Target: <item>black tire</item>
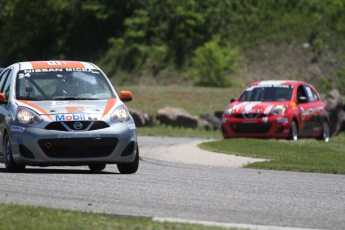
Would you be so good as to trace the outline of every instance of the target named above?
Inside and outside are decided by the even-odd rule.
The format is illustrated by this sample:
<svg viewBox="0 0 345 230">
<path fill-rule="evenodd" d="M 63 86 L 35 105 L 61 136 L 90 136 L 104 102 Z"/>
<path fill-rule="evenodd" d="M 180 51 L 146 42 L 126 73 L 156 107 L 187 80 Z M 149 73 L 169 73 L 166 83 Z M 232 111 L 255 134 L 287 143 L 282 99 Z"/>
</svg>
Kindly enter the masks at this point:
<svg viewBox="0 0 345 230">
<path fill-rule="evenodd" d="M 19 172 L 24 170 L 25 169 L 25 165 L 17 165 L 14 160 L 13 158 L 11 146 L 11 142 L 9 137 L 7 133 L 6 133 L 4 137 L 3 148 L 4 161 L 6 169 L 10 172 Z"/>
<path fill-rule="evenodd" d="M 139 165 L 139 150 L 137 147 L 137 153 L 133 162 L 127 163 L 118 163 L 117 166 L 118 169 L 121 174 L 132 174 L 137 172 Z"/>
<path fill-rule="evenodd" d="M 106 164 L 90 164 L 92 165 L 88 165 L 88 166 L 91 171 L 101 171 L 105 169 L 106 168 Z"/>
<path fill-rule="evenodd" d="M 330 137 L 330 134 L 329 125 L 327 121 L 324 121 L 322 127 L 322 131 L 320 137 L 317 139 L 322 140 L 325 142 L 328 142 Z"/>
<path fill-rule="evenodd" d="M 298 139 L 298 131 L 297 124 L 295 120 L 292 120 L 291 124 L 290 125 L 290 129 L 288 139 L 289 140 L 297 141 Z"/>
</svg>

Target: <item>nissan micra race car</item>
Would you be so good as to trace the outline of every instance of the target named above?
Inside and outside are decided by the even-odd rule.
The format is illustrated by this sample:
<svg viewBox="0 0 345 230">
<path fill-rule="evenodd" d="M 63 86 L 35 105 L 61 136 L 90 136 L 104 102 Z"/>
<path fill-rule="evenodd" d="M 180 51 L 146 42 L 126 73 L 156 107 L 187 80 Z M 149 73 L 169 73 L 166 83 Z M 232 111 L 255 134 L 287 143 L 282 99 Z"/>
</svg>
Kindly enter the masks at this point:
<svg viewBox="0 0 345 230">
<path fill-rule="evenodd" d="M 313 137 L 328 142 L 330 133 L 329 130 L 329 117 L 325 108 L 326 106 L 313 86 L 303 81 L 260 81 L 249 84 L 236 99 L 232 99 L 230 104 L 226 107 L 222 117 L 221 131 L 224 138 L 242 137 L 263 138 L 283 138 L 292 140 L 296 140 L 300 137 Z"/>
<path fill-rule="evenodd" d="M 124 102 L 132 101 L 132 94 L 128 91 L 122 91 L 118 95 L 108 79 L 101 69 L 92 63 L 75 61 L 34 61 L 16 63 L 6 68 L 0 76 L 0 161 L 4 163 L 8 171 L 19 171 L 24 170 L 26 165 L 35 166 L 71 166 L 88 165 L 89 169 L 97 171 L 102 170 L 109 164 L 116 164 L 120 173 L 127 174 L 135 173 L 139 165 L 139 152 L 135 124 Z"/>
</svg>

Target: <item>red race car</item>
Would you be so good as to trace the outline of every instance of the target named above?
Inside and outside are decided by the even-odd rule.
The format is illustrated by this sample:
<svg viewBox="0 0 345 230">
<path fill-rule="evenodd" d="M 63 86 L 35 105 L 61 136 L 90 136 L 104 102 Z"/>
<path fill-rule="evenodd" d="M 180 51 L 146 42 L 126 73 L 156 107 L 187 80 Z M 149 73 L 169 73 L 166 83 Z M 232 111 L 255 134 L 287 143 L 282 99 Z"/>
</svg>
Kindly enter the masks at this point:
<svg viewBox="0 0 345 230">
<path fill-rule="evenodd" d="M 328 142 L 330 137 L 329 126 L 330 125 L 328 113 L 325 109 L 326 106 L 313 86 L 303 81 L 295 81 L 289 80 L 285 81 L 279 80 L 271 80 L 267 81 L 260 81 L 252 83 L 244 89 L 238 98 L 231 100 L 230 104 L 226 107 L 222 117 L 221 131 L 224 138 L 244 137 L 259 138 L 283 138 L 297 141 L 298 137 L 313 137 Z"/>
</svg>

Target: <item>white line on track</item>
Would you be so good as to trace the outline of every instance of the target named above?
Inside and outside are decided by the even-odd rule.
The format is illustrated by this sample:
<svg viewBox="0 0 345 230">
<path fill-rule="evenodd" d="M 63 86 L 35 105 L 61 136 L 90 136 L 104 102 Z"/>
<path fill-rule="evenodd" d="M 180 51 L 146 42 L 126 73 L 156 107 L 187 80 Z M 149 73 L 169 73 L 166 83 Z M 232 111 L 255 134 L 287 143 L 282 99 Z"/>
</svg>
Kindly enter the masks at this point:
<svg viewBox="0 0 345 230">
<path fill-rule="evenodd" d="M 229 223 L 214 222 L 206 221 L 200 221 L 188 220 L 173 218 L 163 218 L 156 217 L 152 218 L 153 221 L 162 222 L 186 223 L 187 224 L 197 224 L 207 226 L 212 226 L 228 228 L 238 228 L 254 230 L 322 230 L 320 229 L 298 228 L 288 227 L 273 226 L 255 225 L 249 224 Z"/>
</svg>

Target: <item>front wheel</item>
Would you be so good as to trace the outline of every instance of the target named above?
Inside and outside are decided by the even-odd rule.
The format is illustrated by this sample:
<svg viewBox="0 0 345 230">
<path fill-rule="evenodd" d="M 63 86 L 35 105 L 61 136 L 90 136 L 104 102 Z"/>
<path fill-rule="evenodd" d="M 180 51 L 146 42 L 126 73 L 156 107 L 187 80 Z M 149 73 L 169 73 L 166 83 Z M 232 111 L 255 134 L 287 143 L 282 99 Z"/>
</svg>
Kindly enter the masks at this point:
<svg viewBox="0 0 345 230">
<path fill-rule="evenodd" d="M 137 172 L 139 165 L 139 150 L 137 147 L 137 152 L 134 161 L 129 163 L 118 163 L 117 166 L 118 169 L 121 174 L 132 174 Z"/>
<path fill-rule="evenodd" d="M 14 160 L 13 158 L 11 146 L 11 142 L 9 137 L 7 133 L 6 135 L 5 133 L 3 150 L 4 156 L 4 161 L 6 169 L 10 172 L 15 172 L 22 171 L 25 169 L 25 165 L 17 165 Z"/>
<path fill-rule="evenodd" d="M 290 125 L 290 129 L 288 139 L 290 140 L 297 141 L 298 137 L 298 130 L 297 125 L 295 120 L 292 120 L 292 121 Z"/>
<path fill-rule="evenodd" d="M 329 125 L 327 121 L 324 121 L 322 127 L 322 131 L 320 137 L 317 139 L 327 142 L 329 141 L 330 134 Z"/>
</svg>

